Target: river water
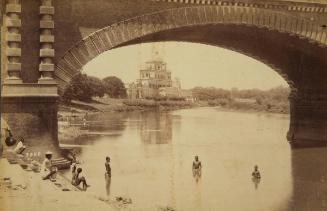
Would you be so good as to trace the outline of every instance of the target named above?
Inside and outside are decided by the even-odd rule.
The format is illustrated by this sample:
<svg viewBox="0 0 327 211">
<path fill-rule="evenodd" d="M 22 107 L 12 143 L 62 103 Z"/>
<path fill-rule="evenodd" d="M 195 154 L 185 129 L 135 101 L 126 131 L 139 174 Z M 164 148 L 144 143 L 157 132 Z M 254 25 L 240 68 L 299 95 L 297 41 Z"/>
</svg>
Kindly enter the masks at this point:
<svg viewBox="0 0 327 211">
<path fill-rule="evenodd" d="M 82 148 L 79 158 L 82 162 L 83 172 L 91 186 L 88 191 L 101 195 L 120 196 L 126 196 L 132 198 L 134 205 L 145 210 L 153 210 L 158 206 L 170 206 L 178 210 L 247 210 L 252 211 L 313 210 L 327 210 L 327 189 L 325 179 L 327 180 L 327 152 L 326 148 L 292 150 L 286 140 L 286 135 L 289 124 L 289 116 L 277 114 L 263 114 L 221 111 L 216 108 L 197 108 L 165 112 L 142 112 L 93 114 L 87 117 L 90 132 L 102 135 L 85 139 L 80 138 L 78 143 Z M 105 185 L 104 173 L 105 169 L 104 164 L 106 155 L 111 157 L 112 178 L 110 190 Z M 203 167 L 201 179 L 197 180 L 193 177 L 191 169 L 194 155 L 198 155 Z M 262 176 L 261 182 L 252 182 L 251 175 L 254 165 L 258 165 Z"/>
</svg>

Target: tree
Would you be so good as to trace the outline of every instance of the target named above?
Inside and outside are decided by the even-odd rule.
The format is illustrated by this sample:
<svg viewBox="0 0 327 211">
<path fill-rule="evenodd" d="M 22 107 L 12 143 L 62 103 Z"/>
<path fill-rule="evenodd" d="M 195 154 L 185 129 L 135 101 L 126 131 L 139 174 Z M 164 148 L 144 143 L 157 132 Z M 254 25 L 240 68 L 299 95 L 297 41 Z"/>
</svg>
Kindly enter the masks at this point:
<svg viewBox="0 0 327 211">
<path fill-rule="evenodd" d="M 93 99 L 91 98 L 96 96 L 100 97 L 103 97 L 105 93 L 105 87 L 103 82 L 99 79 L 95 77 L 91 77 L 80 73 L 73 77 L 73 78 L 70 83 L 65 90 L 63 95 L 62 98 L 64 101 L 69 102 L 72 100 L 78 100 L 82 101 L 89 102 Z"/>
<path fill-rule="evenodd" d="M 92 96 L 99 97 L 103 97 L 105 93 L 105 91 L 106 91 L 104 82 L 100 79 L 96 77 L 88 76 L 87 79 L 90 89 L 91 87 Z"/>
<path fill-rule="evenodd" d="M 65 90 L 63 95 L 63 99 L 68 102 L 69 102 L 72 100 L 91 101 L 92 97 L 92 92 L 90 87 L 87 81 L 87 75 L 79 73 L 73 77 L 70 83 Z"/>
<path fill-rule="evenodd" d="M 105 91 L 110 97 L 115 98 L 123 98 L 127 97 L 127 94 L 125 86 L 121 79 L 117 78 L 119 77 L 112 76 L 110 76 L 103 79 L 103 80 L 105 88 Z"/>
</svg>

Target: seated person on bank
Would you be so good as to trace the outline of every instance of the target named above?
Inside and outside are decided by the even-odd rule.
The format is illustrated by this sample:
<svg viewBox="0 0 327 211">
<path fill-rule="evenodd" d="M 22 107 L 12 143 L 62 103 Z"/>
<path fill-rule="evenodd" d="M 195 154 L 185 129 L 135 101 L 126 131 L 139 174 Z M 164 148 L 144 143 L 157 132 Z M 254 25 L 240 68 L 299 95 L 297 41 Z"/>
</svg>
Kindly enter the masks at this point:
<svg viewBox="0 0 327 211">
<path fill-rule="evenodd" d="M 26 146 L 24 144 L 24 140 L 21 136 L 19 139 L 19 141 L 16 146 L 14 150 L 15 153 L 18 154 L 22 154 L 25 149 L 26 149 Z"/>
<path fill-rule="evenodd" d="M 81 175 L 82 169 L 83 168 L 77 168 L 76 172 L 73 173 L 72 184 L 75 186 L 79 186 L 81 182 L 83 186 L 83 190 L 86 190 L 89 186 L 86 181 L 85 177 Z"/>
<path fill-rule="evenodd" d="M 57 169 L 56 167 L 52 165 L 52 152 L 49 151 L 45 153 L 45 158 L 42 164 L 41 173 L 42 171 L 42 179 L 45 180 L 49 179 L 51 180 L 55 180 L 56 175 L 57 171 Z"/>
<path fill-rule="evenodd" d="M 8 134 L 5 140 L 6 145 L 11 148 L 6 150 L 6 154 L 7 158 L 14 159 L 15 159 L 17 155 L 21 155 L 26 148 L 26 147 L 24 144 L 24 139 L 23 137 L 19 137 L 18 142 L 18 144 L 17 141 L 13 136 L 10 129 L 6 128 L 5 130 L 9 133 Z M 15 145 L 16 143 L 16 146 L 13 145 Z"/>
<path fill-rule="evenodd" d="M 10 147 L 11 146 L 15 145 L 16 144 L 16 140 L 14 139 L 10 129 L 9 128 L 5 128 L 5 129 L 8 133 L 8 134 L 5 140 L 6 145 Z"/>
</svg>

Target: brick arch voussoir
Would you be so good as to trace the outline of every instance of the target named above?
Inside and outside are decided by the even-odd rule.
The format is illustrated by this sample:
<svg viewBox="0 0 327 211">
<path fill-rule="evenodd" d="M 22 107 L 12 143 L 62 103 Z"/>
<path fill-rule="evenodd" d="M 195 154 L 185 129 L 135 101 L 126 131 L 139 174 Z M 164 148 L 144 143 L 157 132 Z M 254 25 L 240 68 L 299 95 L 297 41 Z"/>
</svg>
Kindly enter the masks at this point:
<svg viewBox="0 0 327 211">
<path fill-rule="evenodd" d="M 57 62 L 55 74 L 59 85 L 59 89 L 64 89 L 64 85 L 69 83 L 72 77 L 81 70 L 85 64 L 105 51 L 112 49 L 134 39 L 144 36 L 162 31 L 183 27 L 200 25 L 213 24 L 244 25 L 267 29 L 289 34 L 291 36 L 297 36 L 312 43 L 320 45 L 322 47 L 326 47 L 327 43 L 327 31 L 321 29 L 321 27 L 313 21 L 303 19 L 287 14 L 263 8 L 237 6 L 223 5 L 205 5 L 207 6 L 185 7 L 176 8 L 143 15 L 125 20 L 111 25 L 95 32 L 86 37 L 66 52 L 61 59 Z M 293 83 L 289 81 L 291 89 Z M 286 82 L 289 79 L 285 78 Z M 246 52 L 241 53 L 246 54 Z"/>
</svg>

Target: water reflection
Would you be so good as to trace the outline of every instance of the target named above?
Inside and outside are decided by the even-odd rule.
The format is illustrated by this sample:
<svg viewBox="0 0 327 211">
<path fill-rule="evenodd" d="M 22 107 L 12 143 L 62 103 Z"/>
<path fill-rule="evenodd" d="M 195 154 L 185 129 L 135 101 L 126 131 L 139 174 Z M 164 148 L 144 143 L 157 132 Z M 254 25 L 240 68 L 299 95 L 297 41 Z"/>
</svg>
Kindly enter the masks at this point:
<svg viewBox="0 0 327 211">
<path fill-rule="evenodd" d="M 108 197 L 110 196 L 110 192 L 111 182 L 111 177 L 107 177 L 106 175 L 105 180 L 106 193 Z"/>
<path fill-rule="evenodd" d="M 130 115 L 126 112 L 115 113 L 105 112 L 107 113 L 95 114 L 88 114 L 86 118 L 88 125 L 87 129 L 91 131 L 99 131 L 103 132 L 104 131 L 108 132 L 113 131 L 118 132 L 116 131 L 121 131 L 125 130 L 126 126 L 126 121 L 129 116 Z"/>
<path fill-rule="evenodd" d="M 167 112 L 142 112 L 140 116 L 139 130 L 141 138 L 142 141 L 147 144 L 166 144 L 171 142 L 172 140 L 172 115 Z"/>
<path fill-rule="evenodd" d="M 68 125 L 61 126 L 65 132 L 66 135 L 63 135 L 58 139 L 63 140 L 60 144 L 88 145 L 92 144 L 99 139 L 99 137 L 109 137 L 113 138 L 121 136 L 124 130 L 126 129 L 127 119 L 129 116 L 129 114 L 124 112 L 120 113 L 113 113 L 107 112 L 105 113 L 101 113 L 87 114 L 82 117 L 74 118 L 68 121 Z M 69 140 L 64 136 L 71 136 L 75 138 L 73 140 Z"/>
<path fill-rule="evenodd" d="M 97 125 L 90 126 L 100 133 L 116 132 L 121 135 L 115 136 L 102 136 L 94 139 L 92 146 L 84 147 L 80 156 L 84 163 L 83 169 L 86 169 L 93 191 L 113 196 L 126 195 L 132 198 L 134 203 L 145 208 L 142 210 L 152 210 L 153 206 L 160 205 L 167 205 L 179 210 L 247 210 L 251 211 L 326 210 L 327 188 L 327 148 L 291 150 L 285 138 L 289 123 L 288 117 L 283 115 L 258 115 L 251 113 L 223 112 L 208 108 L 201 108 L 168 112 L 137 112 L 99 115 L 88 118 Z M 103 175 L 103 159 L 108 155 L 113 158 L 112 163 L 113 174 L 111 183 L 99 179 L 99 175 Z M 199 155 L 203 168 L 201 174 L 196 179 L 191 171 L 192 161 L 195 155 Z M 255 164 L 260 165 L 261 180 L 252 180 L 251 173 Z"/>
<path fill-rule="evenodd" d="M 261 179 L 259 178 L 252 178 L 252 181 L 254 185 L 255 190 L 257 190 Z"/>
</svg>

